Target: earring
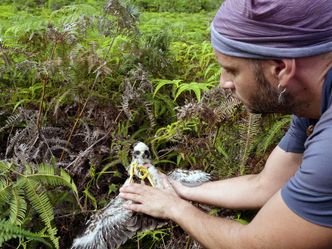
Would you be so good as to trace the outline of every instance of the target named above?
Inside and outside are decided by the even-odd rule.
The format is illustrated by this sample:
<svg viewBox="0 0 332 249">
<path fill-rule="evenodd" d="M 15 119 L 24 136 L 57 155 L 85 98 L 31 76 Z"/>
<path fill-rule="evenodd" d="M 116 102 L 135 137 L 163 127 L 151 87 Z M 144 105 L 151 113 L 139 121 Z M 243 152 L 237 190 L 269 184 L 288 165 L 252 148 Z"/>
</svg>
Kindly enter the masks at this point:
<svg viewBox="0 0 332 249">
<path fill-rule="evenodd" d="M 286 88 L 284 88 L 281 92 L 280 90 L 281 88 L 281 84 L 279 82 L 278 86 L 278 89 L 280 92 L 280 94 L 284 94 L 286 92 Z"/>
<path fill-rule="evenodd" d="M 281 104 L 285 103 L 285 97 L 283 96 L 286 92 L 286 88 L 282 89 L 281 86 L 280 82 L 278 85 L 278 89 L 280 93 L 279 94 L 278 99 L 278 103 Z"/>
</svg>

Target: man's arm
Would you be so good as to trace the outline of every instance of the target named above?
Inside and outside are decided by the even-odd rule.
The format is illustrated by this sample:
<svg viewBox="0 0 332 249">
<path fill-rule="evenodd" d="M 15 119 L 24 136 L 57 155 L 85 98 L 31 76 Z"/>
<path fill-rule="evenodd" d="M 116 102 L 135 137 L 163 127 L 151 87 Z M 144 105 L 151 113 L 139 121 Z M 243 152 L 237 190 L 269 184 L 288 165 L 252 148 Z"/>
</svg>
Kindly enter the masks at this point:
<svg viewBox="0 0 332 249">
<path fill-rule="evenodd" d="M 265 248 L 274 249 L 329 249 L 332 245 L 332 228 L 325 227 L 313 224 L 298 216 L 289 209 L 282 200 L 279 192 L 274 195 L 264 206 L 249 225 L 243 225 L 234 221 L 207 215 L 188 202 L 182 199 L 171 189 L 165 189 L 161 190 L 144 185 L 136 184 L 132 184 L 123 188 L 121 192 L 122 197 L 133 200 L 135 203 L 128 205 L 128 208 L 138 212 L 142 212 L 154 216 L 171 219 L 177 223 L 193 237 L 205 247 L 213 249 L 267 249 Z"/>
<path fill-rule="evenodd" d="M 198 209 L 191 207 L 185 204 L 173 214 L 173 219 L 190 234 L 208 248 L 226 248 L 230 249 L 235 248 L 276 249 L 312 249 L 331 248 L 332 244 L 332 229 L 310 223 L 289 210 L 281 198 L 279 191 L 260 211 L 254 219 L 249 225 L 242 225 L 232 221 L 219 218 L 215 218 L 201 213 Z"/>
<path fill-rule="evenodd" d="M 302 160 L 302 154 L 292 153 L 287 153 L 277 146 L 270 155 L 262 172 L 256 175 L 247 175 L 213 182 L 209 182 L 194 188 L 182 186 L 182 185 L 174 183 L 174 188 L 181 197 L 186 199 L 226 208 L 239 209 L 258 208 L 264 205 L 288 180 L 297 170 Z"/>
</svg>

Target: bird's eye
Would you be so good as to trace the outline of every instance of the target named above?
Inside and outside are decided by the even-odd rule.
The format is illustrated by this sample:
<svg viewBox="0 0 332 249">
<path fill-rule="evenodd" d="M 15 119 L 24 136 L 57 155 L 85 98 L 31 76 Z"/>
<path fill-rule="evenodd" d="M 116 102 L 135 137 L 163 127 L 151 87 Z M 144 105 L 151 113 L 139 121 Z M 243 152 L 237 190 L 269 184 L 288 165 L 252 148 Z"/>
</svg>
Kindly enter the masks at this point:
<svg viewBox="0 0 332 249">
<path fill-rule="evenodd" d="M 150 156 L 150 152 L 147 150 L 144 151 L 144 156 L 147 158 L 151 157 Z"/>
</svg>

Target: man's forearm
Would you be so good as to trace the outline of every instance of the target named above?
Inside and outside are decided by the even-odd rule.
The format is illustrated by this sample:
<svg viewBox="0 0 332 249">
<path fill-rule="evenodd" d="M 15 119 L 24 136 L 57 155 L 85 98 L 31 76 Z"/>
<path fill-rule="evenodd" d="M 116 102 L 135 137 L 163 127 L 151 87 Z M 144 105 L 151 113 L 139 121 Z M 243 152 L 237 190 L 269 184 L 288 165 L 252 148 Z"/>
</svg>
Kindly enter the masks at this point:
<svg viewBox="0 0 332 249">
<path fill-rule="evenodd" d="M 225 248 L 229 249 L 236 248 L 242 248 L 242 241 L 239 240 L 241 232 L 245 225 L 241 225 L 240 223 L 230 220 L 221 218 L 217 218 L 209 215 L 201 211 L 189 203 L 185 201 L 181 201 L 174 210 L 170 213 L 170 218 L 178 224 L 189 234 L 202 245 L 206 248 L 216 249 L 218 248 L 222 249 Z"/>
<path fill-rule="evenodd" d="M 270 155 L 262 172 L 256 175 L 247 175 L 214 182 L 210 182 L 194 188 L 184 188 L 184 191 L 179 193 L 183 198 L 218 206 L 235 209 L 259 208 L 265 204 L 269 199 L 274 194 L 280 189 L 297 170 L 302 160 L 302 154 L 288 153 L 277 147 L 276 147 Z"/>
<path fill-rule="evenodd" d="M 227 208 L 238 209 L 258 208 L 262 206 L 269 198 L 273 193 L 269 197 L 265 191 L 261 191 L 259 183 L 258 175 L 247 175 L 243 176 L 229 179 L 211 182 L 206 183 L 194 188 L 188 188 L 180 195 L 186 199 Z M 254 195 L 251 193 L 255 193 Z"/>
</svg>

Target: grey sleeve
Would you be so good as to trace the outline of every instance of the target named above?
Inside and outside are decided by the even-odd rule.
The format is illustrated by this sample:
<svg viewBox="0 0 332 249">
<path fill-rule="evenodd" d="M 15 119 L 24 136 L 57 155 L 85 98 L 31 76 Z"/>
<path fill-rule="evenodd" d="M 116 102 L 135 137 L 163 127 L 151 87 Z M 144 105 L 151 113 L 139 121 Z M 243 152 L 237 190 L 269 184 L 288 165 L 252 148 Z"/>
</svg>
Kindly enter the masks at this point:
<svg viewBox="0 0 332 249">
<path fill-rule="evenodd" d="M 315 127 L 314 133 L 310 136 L 305 144 L 305 151 L 303 155 L 303 161 L 299 169 L 296 173 L 282 189 L 281 194 L 283 199 L 289 208 L 297 214 L 307 220 L 313 223 L 329 227 L 332 227 L 332 112 L 330 111 L 325 113 Z"/>
<path fill-rule="evenodd" d="M 278 145 L 280 148 L 287 152 L 299 153 L 303 153 L 304 149 L 304 144 L 307 138 L 306 131 L 308 127 L 310 124 L 308 119 L 298 117 L 294 115 L 293 114 L 291 123 L 289 128 L 287 132 L 283 138 L 281 140 Z"/>
</svg>

